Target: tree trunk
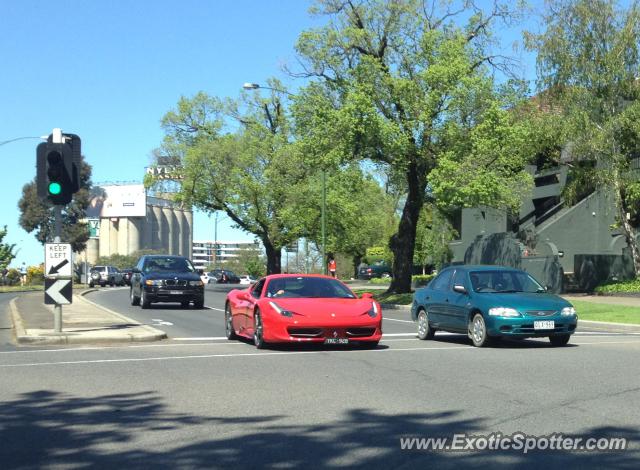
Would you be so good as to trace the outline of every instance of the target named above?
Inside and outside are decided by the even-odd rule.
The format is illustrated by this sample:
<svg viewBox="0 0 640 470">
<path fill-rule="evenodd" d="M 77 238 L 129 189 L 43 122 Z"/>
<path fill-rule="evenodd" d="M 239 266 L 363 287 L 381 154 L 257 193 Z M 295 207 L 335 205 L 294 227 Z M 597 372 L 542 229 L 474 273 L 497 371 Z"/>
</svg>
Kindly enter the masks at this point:
<svg viewBox="0 0 640 470">
<path fill-rule="evenodd" d="M 411 293 L 411 281 L 417 225 L 421 209 L 424 203 L 424 194 L 426 187 L 426 171 L 419 168 L 414 158 L 407 171 L 408 193 L 399 224 L 397 233 L 392 236 L 389 242 L 389 246 L 394 255 L 394 262 L 392 267 L 393 277 L 388 293 Z"/>
<path fill-rule="evenodd" d="M 630 250 L 634 268 L 635 277 L 638 278 L 640 271 L 640 251 L 638 243 L 636 230 L 632 227 L 627 218 L 627 211 L 624 202 L 618 172 L 614 173 L 614 188 L 616 204 L 618 211 L 618 215 L 620 219 L 620 223 L 625 239 Z"/>
<path fill-rule="evenodd" d="M 266 236 L 262 240 L 265 250 L 267 258 L 267 274 L 281 274 L 281 249 L 276 248 Z"/>
<path fill-rule="evenodd" d="M 354 279 L 358 279 L 359 270 L 359 266 L 362 260 L 362 256 L 360 255 L 354 255 L 353 258 L 354 278 Z"/>
</svg>

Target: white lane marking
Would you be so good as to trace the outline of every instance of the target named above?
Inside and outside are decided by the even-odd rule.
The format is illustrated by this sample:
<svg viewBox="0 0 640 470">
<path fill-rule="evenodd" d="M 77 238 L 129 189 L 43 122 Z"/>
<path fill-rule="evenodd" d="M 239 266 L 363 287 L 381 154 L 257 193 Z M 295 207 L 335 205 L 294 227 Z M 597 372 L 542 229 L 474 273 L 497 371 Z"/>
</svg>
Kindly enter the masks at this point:
<svg viewBox="0 0 640 470">
<path fill-rule="evenodd" d="M 592 345 L 611 344 L 635 344 L 640 345 L 640 341 L 607 341 L 605 342 L 599 341 L 597 342 L 580 343 L 578 342 L 571 342 L 568 344 L 579 345 Z"/>
<path fill-rule="evenodd" d="M 176 341 L 208 341 L 223 340 L 227 340 L 227 338 L 225 337 L 180 337 L 178 338 L 171 338 L 171 340 Z"/>
<path fill-rule="evenodd" d="M 230 357 L 257 356 L 280 356 L 314 354 L 343 354 L 374 353 L 402 351 L 442 350 L 463 349 L 463 350 L 476 349 L 472 346 L 455 346 L 451 347 L 435 347 L 413 348 L 382 349 L 360 350 L 330 351 L 303 351 L 281 352 L 241 353 L 212 354 L 208 355 L 182 356 L 173 356 L 142 358 L 114 359 L 68 361 L 37 363 L 15 364 L 0 364 L 0 368 L 34 367 L 39 366 L 64 365 L 98 364 L 103 363 L 142 362 L 170 360 L 202 359 Z"/>
<path fill-rule="evenodd" d="M 159 326 L 164 325 L 171 326 L 175 325 L 171 322 L 165 321 L 161 319 L 151 319 L 152 322 L 156 322 L 152 325 L 155 326 Z"/>
<path fill-rule="evenodd" d="M 205 305 L 206 308 L 209 309 L 223 312 L 226 310 L 222 309 L 213 307 Z"/>
<path fill-rule="evenodd" d="M 382 338 L 389 337 L 408 336 L 416 336 L 416 335 L 415 331 L 414 333 L 397 333 L 383 334 Z"/>
<path fill-rule="evenodd" d="M 416 322 L 408 320 L 392 319 L 394 318 L 383 317 L 383 320 L 388 321 L 393 321 L 407 323 L 416 323 Z"/>
</svg>

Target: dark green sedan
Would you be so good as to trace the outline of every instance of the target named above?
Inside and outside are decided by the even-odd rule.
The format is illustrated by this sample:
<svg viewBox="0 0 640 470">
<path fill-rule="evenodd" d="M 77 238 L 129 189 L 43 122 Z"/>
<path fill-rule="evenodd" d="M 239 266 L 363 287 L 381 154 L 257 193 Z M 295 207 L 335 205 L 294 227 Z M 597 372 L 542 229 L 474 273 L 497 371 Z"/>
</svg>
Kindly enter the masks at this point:
<svg viewBox="0 0 640 470">
<path fill-rule="evenodd" d="M 419 339 L 432 339 L 437 330 L 468 334 L 476 347 L 488 345 L 493 339 L 509 338 L 548 337 L 554 346 L 566 345 L 577 326 L 577 315 L 573 306 L 567 301 L 549 292 L 527 272 L 509 267 L 460 265 L 446 268 L 424 288 L 416 291 L 411 308 L 412 319 L 417 322 Z"/>
</svg>

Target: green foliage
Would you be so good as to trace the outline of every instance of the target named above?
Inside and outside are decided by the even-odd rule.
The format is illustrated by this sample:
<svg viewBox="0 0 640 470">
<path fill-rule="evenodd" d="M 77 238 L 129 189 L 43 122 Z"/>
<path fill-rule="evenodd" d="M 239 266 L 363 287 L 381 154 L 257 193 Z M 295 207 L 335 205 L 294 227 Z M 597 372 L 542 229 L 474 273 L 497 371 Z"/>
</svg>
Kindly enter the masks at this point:
<svg viewBox="0 0 640 470">
<path fill-rule="evenodd" d="M 392 200 L 372 177 L 365 174 L 358 165 L 352 164 L 332 169 L 326 173 L 326 253 L 342 253 L 355 259 L 362 258 L 369 246 L 380 243 L 386 243 L 385 236 L 396 223 Z M 308 239 L 321 247 L 321 226 L 322 176 L 317 173 L 309 179 L 307 188 L 299 188 L 293 204 L 287 208 L 287 218 L 296 219 L 303 226 Z M 350 266 L 346 272 L 352 273 Z M 340 263 L 345 267 L 346 263 Z"/>
<path fill-rule="evenodd" d="M 89 234 L 87 224 L 81 221 L 85 218 L 85 212 L 89 204 L 90 197 L 89 192 L 92 186 L 91 177 L 92 168 L 86 162 L 82 155 L 79 168 L 80 190 L 73 195 L 73 201 L 62 208 L 62 231 L 61 238 L 63 242 L 70 243 L 74 252 L 80 252 L 85 249 Z M 22 196 L 18 203 L 18 207 L 20 211 L 19 223 L 22 228 L 29 233 L 34 232 L 37 240 L 44 243 L 53 241 L 55 228 L 54 221 L 54 207 L 47 201 L 43 201 L 38 197 L 35 177 L 32 182 L 28 183 L 23 186 Z"/>
<path fill-rule="evenodd" d="M 37 266 L 27 266 L 27 284 L 32 285 L 40 285 L 44 284 L 44 265 Z"/>
<path fill-rule="evenodd" d="M 386 246 L 373 246 L 366 249 L 366 259 L 367 263 L 371 264 L 381 262 L 391 267 L 393 260 L 393 254 L 390 249 Z"/>
<path fill-rule="evenodd" d="M 505 85 L 499 93 L 491 78 L 487 51 L 492 23 L 513 18 L 512 7 L 496 3 L 492 12 L 481 11 L 475 4 L 465 2 L 461 11 L 456 12 L 446 1 L 427 9 L 418 1 L 391 2 L 384 0 L 342 2 L 337 0 L 318 0 L 314 11 L 328 18 L 325 26 L 301 33 L 296 47 L 307 75 L 316 79 L 303 89 L 294 106 L 297 130 L 306 160 L 329 169 L 350 162 L 372 162 L 385 170 L 389 180 L 405 191 L 404 204 L 397 228 L 389 243 L 395 259 L 392 289 L 409 290 L 417 222 L 429 185 L 443 207 L 472 205 L 477 204 L 515 206 L 521 191 L 526 190 L 529 178 L 523 171 L 524 160 L 518 145 L 527 139 L 527 128 L 515 126 L 503 109 L 517 101 L 521 87 Z M 462 16 L 468 20 L 466 27 L 460 27 Z"/>
<path fill-rule="evenodd" d="M 538 53 L 539 88 L 545 90 L 548 99 L 560 116 L 562 134 L 575 162 L 587 161 L 593 164 L 580 164 L 574 179 L 575 183 L 566 195 L 573 199 L 581 197 L 581 188 L 601 188 L 613 194 L 618 224 L 630 247 L 636 273 L 640 273 L 640 251 L 638 247 L 636 227 L 640 224 L 638 209 L 640 205 L 640 193 L 637 187 L 637 172 L 630 171 L 630 160 L 638 155 L 640 139 L 640 88 L 636 83 L 640 65 L 640 5 L 636 2 L 623 6 L 617 0 L 578 0 L 570 2 L 555 0 L 548 2 L 544 18 L 546 30 L 539 34 L 527 33 L 527 46 Z M 627 220 L 627 213 L 633 216 Z"/>
<path fill-rule="evenodd" d="M 412 278 L 412 283 L 416 286 L 425 286 L 437 275 L 435 274 L 428 274 L 424 275 L 413 275 Z"/>
<path fill-rule="evenodd" d="M 640 277 L 635 279 L 626 281 L 620 281 L 610 282 L 597 286 L 594 290 L 595 293 L 600 294 L 631 293 L 640 293 Z"/>
<path fill-rule="evenodd" d="M 280 272 L 280 249 L 302 236 L 305 229 L 289 208 L 295 203 L 294 199 L 298 188 L 306 188 L 309 170 L 303 163 L 299 148 L 291 140 L 291 128 L 285 106 L 287 93 L 281 83 L 271 80 L 268 85 L 274 89 L 269 98 L 262 98 L 259 92 L 245 93 L 237 100 L 221 100 L 201 92 L 190 98 L 182 98 L 175 109 L 168 112 L 161 121 L 166 134 L 162 147 L 157 153 L 160 160 L 173 159 L 183 180 L 176 200 L 187 205 L 193 205 L 206 212 L 224 211 L 238 228 L 255 235 L 262 241 L 266 251 L 268 272 Z M 231 118 L 241 125 L 225 132 L 224 122 Z M 147 180 L 147 184 L 162 186 L 163 182 Z"/>
<path fill-rule="evenodd" d="M 7 229 L 6 224 L 3 229 L 0 229 L 0 269 L 5 269 L 11 262 L 15 257 L 15 255 L 13 251 L 15 247 L 15 244 L 7 244 L 2 242 L 7 233 Z"/>
</svg>

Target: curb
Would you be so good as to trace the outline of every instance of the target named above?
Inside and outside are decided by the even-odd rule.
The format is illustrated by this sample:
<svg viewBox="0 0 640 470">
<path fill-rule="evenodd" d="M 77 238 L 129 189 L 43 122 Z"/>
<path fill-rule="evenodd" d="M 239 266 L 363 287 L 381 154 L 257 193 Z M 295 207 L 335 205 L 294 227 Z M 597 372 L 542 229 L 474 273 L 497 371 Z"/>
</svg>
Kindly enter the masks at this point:
<svg viewBox="0 0 640 470">
<path fill-rule="evenodd" d="M 384 304 L 380 304 L 381 307 L 384 311 L 384 309 L 391 310 L 411 310 L 411 305 L 395 304 L 388 304 L 382 303 Z"/>
<path fill-rule="evenodd" d="M 159 341 L 167 338 L 167 334 L 163 331 L 154 328 L 147 325 L 143 325 L 118 313 L 94 303 L 84 297 L 84 293 L 92 292 L 91 289 L 79 294 L 73 294 L 76 298 L 113 315 L 125 322 L 145 330 L 148 334 L 140 335 L 125 333 L 119 336 L 97 336 L 88 338 L 84 337 L 78 332 L 71 332 L 53 333 L 45 335 L 28 335 L 24 326 L 22 318 L 15 304 L 17 298 L 12 299 L 9 304 L 10 308 L 12 321 L 14 326 L 15 337 L 17 344 L 51 344 L 51 345 L 109 343 L 146 342 Z"/>
</svg>

